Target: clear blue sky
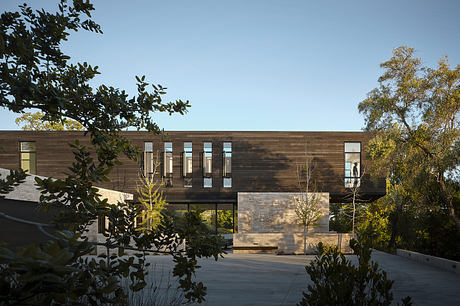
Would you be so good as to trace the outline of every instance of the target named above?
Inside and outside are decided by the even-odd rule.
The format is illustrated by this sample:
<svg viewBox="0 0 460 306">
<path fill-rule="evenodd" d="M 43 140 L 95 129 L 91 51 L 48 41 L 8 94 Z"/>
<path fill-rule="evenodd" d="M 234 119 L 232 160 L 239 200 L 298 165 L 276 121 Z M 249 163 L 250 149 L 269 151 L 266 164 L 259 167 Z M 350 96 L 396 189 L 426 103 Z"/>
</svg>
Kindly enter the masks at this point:
<svg viewBox="0 0 460 306">
<path fill-rule="evenodd" d="M 135 93 L 135 75 L 146 75 L 147 80 L 168 87 L 168 99 L 190 100 L 192 107 L 187 115 L 170 117 L 166 115 L 156 115 L 159 126 L 168 130 L 332 130 L 359 131 L 365 122 L 357 109 L 358 103 L 365 98 L 367 93 L 377 86 L 377 79 L 382 73 L 379 64 L 391 57 L 392 49 L 401 45 L 413 46 L 426 65 L 434 67 L 441 56 L 448 55 L 452 66 L 460 64 L 460 1 L 451 0 L 423 1 L 419 0 L 403 1 L 310 1 L 270 0 L 252 1 L 140 1 L 130 0 L 100 1 L 95 4 L 94 20 L 103 27 L 103 35 L 83 31 L 73 34 L 62 48 L 76 61 L 98 65 L 102 74 L 95 80 L 94 85 L 107 84 Z M 18 129 L 13 120 L 18 116 L 0 108 L 0 129 Z M 25 0 L 1 0 L 2 11 L 13 9 Z M 52 0 L 33 1 L 32 7 L 55 7 Z"/>
</svg>

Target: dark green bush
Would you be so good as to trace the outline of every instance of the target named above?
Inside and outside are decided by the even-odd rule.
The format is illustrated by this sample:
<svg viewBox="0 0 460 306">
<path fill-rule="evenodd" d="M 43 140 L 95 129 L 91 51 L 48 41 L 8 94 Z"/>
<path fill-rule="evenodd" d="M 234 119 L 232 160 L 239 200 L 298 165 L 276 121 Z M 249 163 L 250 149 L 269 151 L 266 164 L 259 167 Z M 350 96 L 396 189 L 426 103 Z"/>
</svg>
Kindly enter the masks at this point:
<svg viewBox="0 0 460 306">
<path fill-rule="evenodd" d="M 308 285 L 308 292 L 304 292 L 302 300 L 298 305 L 390 305 L 393 299 L 391 289 L 394 281 L 388 279 L 385 271 L 379 269 L 378 264 L 374 262 L 370 262 L 371 254 L 371 249 L 353 240 L 349 243 L 358 259 L 358 265 L 356 266 L 334 247 L 326 247 L 321 243 L 318 244 L 318 254 L 313 262 L 305 268 L 314 285 Z M 410 296 L 402 300 L 403 305 L 411 305 Z"/>
</svg>

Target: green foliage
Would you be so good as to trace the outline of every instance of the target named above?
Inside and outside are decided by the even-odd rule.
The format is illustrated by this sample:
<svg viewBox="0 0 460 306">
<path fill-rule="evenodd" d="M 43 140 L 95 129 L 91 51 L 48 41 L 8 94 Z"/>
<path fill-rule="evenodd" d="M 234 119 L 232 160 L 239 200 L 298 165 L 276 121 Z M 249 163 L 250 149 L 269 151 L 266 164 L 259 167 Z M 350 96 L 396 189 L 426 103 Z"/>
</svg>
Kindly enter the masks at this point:
<svg viewBox="0 0 460 306">
<path fill-rule="evenodd" d="M 203 302 L 206 288 L 192 279 L 198 266 L 196 258 L 213 256 L 216 260 L 222 251 L 219 239 L 201 231 L 202 221 L 196 213 L 187 214 L 182 222 L 174 222 L 171 217 L 163 216 L 155 231 L 139 231 L 136 227 L 136 218 L 140 212 L 139 206 L 132 203 L 110 204 L 100 196 L 95 185 L 107 181 L 113 167 L 120 164 L 120 154 L 136 161 L 139 150 L 118 133 L 129 126 L 157 132 L 159 128 L 152 118 L 154 112 L 186 113 L 190 103 L 179 100 L 165 103 L 161 100 L 167 89 L 159 85 L 153 85 L 150 92 L 145 77 L 136 77 L 138 91 L 135 97 L 129 98 L 125 91 L 110 86 L 102 85 L 94 89 L 89 85 L 99 72 L 97 66 L 93 67 L 86 63 L 68 64 L 69 57 L 60 50 L 61 41 L 67 40 L 70 31 L 85 30 L 102 33 L 101 29 L 91 18 L 90 12 L 95 10 L 89 1 L 75 0 L 70 3 L 60 0 L 57 12 L 53 14 L 43 10 L 34 11 L 25 4 L 20 6 L 20 12 L 3 12 L 0 22 L 0 106 L 20 114 L 31 109 L 43 112 L 42 121 L 57 123 L 75 119 L 83 125 L 89 138 L 89 144 L 83 146 L 77 141 L 71 145 L 75 159 L 66 178 L 57 180 L 36 178 L 36 184 L 41 192 L 40 203 L 43 209 L 56 209 L 61 212 L 55 221 L 56 228 L 63 230 L 55 240 L 39 246 L 35 245 L 23 249 L 15 253 L 5 247 L 0 249 L 0 296 L 2 304 L 85 304 L 99 305 L 104 303 L 125 304 L 127 295 L 120 283 L 122 278 L 128 278 L 130 290 L 137 291 L 146 286 L 145 276 L 148 272 L 148 264 L 145 259 L 146 249 L 163 250 L 173 256 L 176 264 L 173 274 L 179 278 L 179 284 L 189 301 Z M 85 256 L 92 250 L 92 245 L 85 236 L 86 228 L 99 216 L 108 217 L 110 225 L 105 234 L 107 248 L 136 249 L 140 252 L 134 256 L 121 257 L 116 255 L 103 259 L 90 259 Z M 22 172 L 14 172 L 5 180 L 0 180 L 1 193 L 10 191 L 12 186 L 21 182 L 26 175 Z"/>
<path fill-rule="evenodd" d="M 185 114 L 190 104 L 179 100 L 164 104 L 161 96 L 167 93 L 162 85 L 151 85 L 152 93 L 147 90 L 149 84 L 145 81 L 145 77 L 136 77 L 138 93 L 136 97 L 129 98 L 124 90 L 105 85 L 93 89 L 89 84 L 99 73 L 97 66 L 92 66 L 86 63 L 69 64 L 70 56 L 63 53 L 60 47 L 63 41 L 67 40 L 71 31 L 82 29 L 102 34 L 100 26 L 91 20 L 91 13 L 94 9 L 90 1 L 76 0 L 71 3 L 61 0 L 55 14 L 41 10 L 34 11 L 27 4 L 21 5 L 19 12 L 5 12 L 1 14 L 0 33 L 2 40 L 0 44 L 0 75 L 1 79 L 0 94 L 0 106 L 17 113 L 22 113 L 27 110 L 34 109 L 41 111 L 44 115 L 42 119 L 46 121 L 61 122 L 68 118 L 78 121 L 88 130 L 118 131 L 131 126 L 159 132 L 159 128 L 152 118 L 154 111 Z"/>
<path fill-rule="evenodd" d="M 159 162 L 155 162 L 155 170 L 152 175 L 145 176 L 139 173 L 139 182 L 140 186 L 137 187 L 138 199 L 141 206 L 138 218 L 142 220 L 138 224 L 138 229 L 144 231 L 156 231 L 163 218 L 162 212 L 166 207 L 167 203 L 164 199 L 163 193 L 160 189 L 163 185 L 163 183 L 155 178 L 157 174 L 156 168 L 159 167 Z"/>
<path fill-rule="evenodd" d="M 0 179 L 0 199 L 4 198 L 3 197 L 2 194 L 6 194 L 12 191 L 13 191 L 14 187 L 25 181 L 26 176 L 27 176 L 25 172 L 24 171 L 20 169 L 21 170 L 10 170 L 10 174 L 5 177 L 5 179 Z"/>
<path fill-rule="evenodd" d="M 376 137 L 369 142 L 368 155 L 373 161 L 372 173 L 389 177 L 391 183 L 401 185 L 407 192 L 410 204 L 415 211 L 444 210 L 452 219 L 460 230 L 460 221 L 455 210 L 454 201 L 455 191 L 460 184 L 458 172 L 459 168 L 460 142 L 460 65 L 450 69 L 447 57 L 440 59 L 437 68 L 423 67 L 421 59 L 414 57 L 414 49 L 405 46 L 394 49 L 392 59 L 380 64 L 386 70 L 379 80 L 379 87 L 368 93 L 368 97 L 359 104 L 359 111 L 365 115 L 366 129 L 376 133 Z"/>
<path fill-rule="evenodd" d="M 347 233 L 352 231 L 352 208 L 353 210 L 352 204 L 348 203 L 330 203 L 329 212 L 330 216 L 329 225 L 329 230 L 334 231 L 341 233 Z"/>
<path fill-rule="evenodd" d="M 458 237 L 460 237 L 460 228 L 458 191 L 460 190 L 460 120 L 460 65 L 450 69 L 447 57 L 440 59 L 437 68 L 422 67 L 422 60 L 414 56 L 414 49 L 407 47 L 399 47 L 394 50 L 392 59 L 380 64 L 386 70 L 379 80 L 379 87 L 371 91 L 366 99 L 359 104 L 359 110 L 365 117 L 367 130 L 375 133 L 375 137 L 368 142 L 367 154 L 373 162 L 372 173 L 378 177 L 387 176 L 390 184 L 385 198 L 374 204 L 370 205 L 359 228 L 361 239 L 369 240 L 376 247 L 388 249 L 403 248 L 443 257 L 458 259 Z"/>
<path fill-rule="evenodd" d="M 368 205 L 367 206 L 358 225 L 357 231 L 360 241 L 375 248 L 382 249 L 388 249 L 391 235 L 390 223 L 389 218 L 393 208 L 387 204 L 384 199 L 380 199 Z"/>
<path fill-rule="evenodd" d="M 423 210 L 414 205 L 411 201 L 410 195 L 404 190 L 402 186 L 389 186 L 387 192 L 386 196 L 368 205 L 362 218 L 358 228 L 358 234 L 361 240 L 376 248 L 395 252 L 396 248 L 409 249 L 415 251 L 440 257 L 448 258 L 454 260 L 460 260 L 460 245 L 457 243 L 460 238 L 460 233 L 457 229 L 456 225 L 447 212 L 441 209 Z M 460 199 L 456 194 L 454 200 L 454 204 L 458 205 Z M 440 205 L 436 202 L 436 196 L 434 193 L 433 198 L 433 206 Z"/>
<path fill-rule="evenodd" d="M 41 246 L 32 245 L 14 253 L 6 248 L 0 248 L 0 304 L 5 305 L 38 305 L 71 304 L 81 305 L 85 304 L 96 305 L 100 303 L 121 303 L 125 301 L 125 293 L 117 286 L 119 274 L 129 272 L 129 267 L 121 265 L 108 265 L 102 260 L 98 263 L 96 259 L 83 258 L 82 256 L 90 253 L 91 247 L 87 241 L 81 241 L 78 234 L 64 231 L 58 232 L 59 238 L 48 242 Z"/>
<path fill-rule="evenodd" d="M 233 231 L 233 210 L 217 210 L 217 223 L 219 227 L 218 228 L 219 232 L 226 233 L 232 233 Z"/>
<path fill-rule="evenodd" d="M 214 257 L 216 262 L 221 252 L 224 244 L 221 236 L 209 235 L 201 219 L 201 210 L 197 209 L 192 209 L 184 215 L 182 222 L 172 222 L 167 225 L 175 229 L 179 236 L 186 241 L 185 253 L 178 253 L 174 254 L 174 261 L 176 265 L 173 271 L 173 276 L 178 276 L 180 285 L 184 290 L 186 298 L 191 301 L 203 302 L 206 289 L 202 282 L 194 282 L 193 278 L 197 268 L 200 268 L 197 264 L 197 259 L 204 257 Z"/>
<path fill-rule="evenodd" d="M 321 243 L 318 244 L 318 254 L 313 262 L 305 268 L 314 285 L 308 285 L 309 292 L 304 292 L 302 301 L 297 305 L 390 305 L 393 298 L 391 290 L 394 281 L 388 279 L 385 271 L 379 269 L 378 264 L 370 261 L 371 257 L 371 249 L 353 240 L 351 240 L 350 245 L 357 256 L 358 260 L 358 266 L 353 265 L 344 255 L 340 253 L 336 247 L 329 247 L 325 246 Z M 406 297 L 403 301 L 403 305 L 411 305 L 410 297 Z"/>
<path fill-rule="evenodd" d="M 20 126 L 21 124 L 23 130 L 46 131 L 54 131 L 73 130 L 82 131 L 84 128 L 80 123 L 74 120 L 70 119 L 65 119 L 61 122 L 51 122 L 43 120 L 44 114 L 40 112 L 31 113 L 27 112 L 15 119 L 15 123 Z"/>
</svg>

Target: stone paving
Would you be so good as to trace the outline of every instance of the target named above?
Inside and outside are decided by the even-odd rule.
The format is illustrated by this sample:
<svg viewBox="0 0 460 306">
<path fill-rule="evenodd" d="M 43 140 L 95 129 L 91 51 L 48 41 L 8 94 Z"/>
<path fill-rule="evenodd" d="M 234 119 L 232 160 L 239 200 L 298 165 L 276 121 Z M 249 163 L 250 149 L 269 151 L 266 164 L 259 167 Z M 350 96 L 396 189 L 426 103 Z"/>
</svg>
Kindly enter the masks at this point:
<svg viewBox="0 0 460 306">
<path fill-rule="evenodd" d="M 197 271 L 197 278 L 205 283 L 208 288 L 207 300 L 203 305 L 294 305 L 301 300 L 302 293 L 306 288 L 309 281 L 304 266 L 314 259 L 314 256 L 287 255 L 283 256 L 267 254 L 228 254 L 222 259 L 216 261 L 209 259 L 200 260 L 199 264 L 203 267 Z M 401 257 L 380 252 L 374 250 L 373 257 L 388 274 L 389 279 L 395 280 L 393 287 L 394 305 L 404 297 L 408 295 L 412 296 L 413 305 L 460 305 L 460 276 L 452 272 L 444 271 L 437 268 L 421 264 Z M 155 256 L 150 259 L 159 268 L 166 270 L 171 269 L 173 264 L 169 256 Z M 353 261 L 355 256 L 349 256 Z"/>
</svg>

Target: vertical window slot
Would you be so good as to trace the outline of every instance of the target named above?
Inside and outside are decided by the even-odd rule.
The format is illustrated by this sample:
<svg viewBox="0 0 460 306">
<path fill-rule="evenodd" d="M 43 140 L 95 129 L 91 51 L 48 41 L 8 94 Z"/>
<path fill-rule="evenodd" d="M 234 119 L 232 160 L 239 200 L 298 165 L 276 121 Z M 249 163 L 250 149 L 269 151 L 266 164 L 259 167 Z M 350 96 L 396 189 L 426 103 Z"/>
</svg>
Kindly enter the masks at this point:
<svg viewBox="0 0 460 306">
<path fill-rule="evenodd" d="M 20 163 L 21 169 L 28 173 L 29 174 L 37 174 L 36 167 L 36 146 L 35 142 L 20 142 Z"/>
</svg>

